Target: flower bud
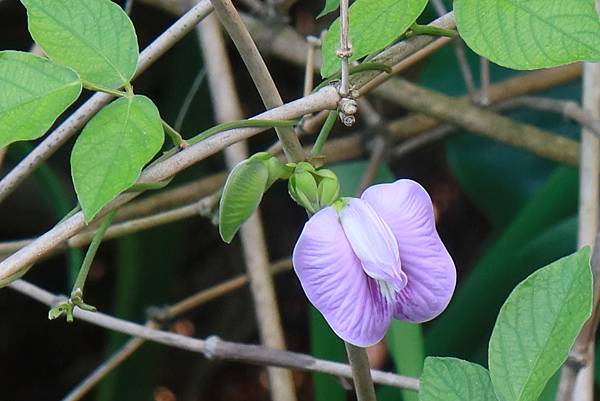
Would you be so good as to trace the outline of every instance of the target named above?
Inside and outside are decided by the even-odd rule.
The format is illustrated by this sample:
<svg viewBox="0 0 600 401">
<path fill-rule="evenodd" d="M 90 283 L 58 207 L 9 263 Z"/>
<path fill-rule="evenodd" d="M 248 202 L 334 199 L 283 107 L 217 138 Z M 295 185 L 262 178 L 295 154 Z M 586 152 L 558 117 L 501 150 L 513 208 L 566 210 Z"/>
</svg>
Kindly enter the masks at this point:
<svg viewBox="0 0 600 401">
<path fill-rule="evenodd" d="M 339 198 L 340 187 L 339 182 L 336 175 L 330 170 L 326 169 L 322 169 L 317 171 L 317 175 L 321 178 L 318 185 L 318 199 L 319 209 L 321 209 L 331 205 L 335 201 Z"/>
<path fill-rule="evenodd" d="M 330 170 L 325 169 L 317 170 L 310 164 L 306 162 L 300 162 L 296 167 L 290 178 L 288 187 L 290 195 L 297 203 L 305 208 L 311 213 L 315 213 L 319 210 L 332 204 L 339 197 L 339 183 L 335 174 Z"/>
<path fill-rule="evenodd" d="M 314 213 L 319 209 L 318 200 L 318 185 L 314 175 L 310 170 L 305 168 L 304 164 L 308 164 L 313 172 L 314 168 L 307 163 L 303 162 L 298 164 L 293 174 L 290 178 L 288 184 L 288 190 L 292 198 L 300 205 L 307 209 L 309 212 Z"/>
</svg>

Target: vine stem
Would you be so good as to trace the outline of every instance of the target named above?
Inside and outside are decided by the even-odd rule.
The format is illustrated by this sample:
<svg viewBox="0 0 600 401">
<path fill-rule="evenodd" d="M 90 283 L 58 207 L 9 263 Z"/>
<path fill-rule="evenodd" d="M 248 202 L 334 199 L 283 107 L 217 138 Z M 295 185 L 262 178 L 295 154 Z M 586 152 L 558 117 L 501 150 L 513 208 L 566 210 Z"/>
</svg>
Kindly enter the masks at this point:
<svg viewBox="0 0 600 401">
<path fill-rule="evenodd" d="M 281 106 L 283 102 L 281 97 L 265 63 L 257 47 L 244 24 L 239 14 L 230 0 L 210 0 L 221 22 L 224 26 L 239 52 L 254 83 L 265 106 L 269 109 Z M 305 156 L 301 145 L 292 128 L 278 128 L 276 131 L 281 142 L 285 153 L 289 161 L 294 162 L 304 160 Z"/>
<path fill-rule="evenodd" d="M 311 156 L 316 156 L 320 155 L 330 133 L 337 119 L 338 115 L 338 111 L 330 111 L 328 116 L 320 131 L 320 132 L 315 142 L 311 151 Z"/>
<path fill-rule="evenodd" d="M 97 231 L 96 231 L 88 249 L 77 277 L 73 286 L 73 293 L 77 291 L 83 293 L 84 286 L 91 266 L 97 252 L 102 241 L 105 233 L 111 223 L 116 212 L 114 209 L 104 217 L 100 226 Z"/>
<path fill-rule="evenodd" d="M 170 138 L 176 148 L 184 148 L 188 146 L 188 144 L 183 138 L 181 134 L 175 129 L 169 125 L 166 121 L 161 119 L 161 122 L 163 126 L 165 132 Z"/>
<path fill-rule="evenodd" d="M 340 19 L 341 23 L 340 36 L 340 47 L 337 52 L 338 57 L 341 59 L 341 71 L 340 94 L 343 98 L 348 95 L 350 90 L 349 77 L 350 79 L 350 68 L 349 59 L 352 54 L 352 50 L 349 35 L 349 17 L 348 12 L 349 4 L 349 0 L 340 0 Z"/>
<path fill-rule="evenodd" d="M 358 347 L 347 342 L 345 342 L 346 349 L 352 372 L 357 401 L 376 401 L 375 391 L 371 375 L 371 371 L 367 354 L 366 349 L 361 347 Z"/>
</svg>

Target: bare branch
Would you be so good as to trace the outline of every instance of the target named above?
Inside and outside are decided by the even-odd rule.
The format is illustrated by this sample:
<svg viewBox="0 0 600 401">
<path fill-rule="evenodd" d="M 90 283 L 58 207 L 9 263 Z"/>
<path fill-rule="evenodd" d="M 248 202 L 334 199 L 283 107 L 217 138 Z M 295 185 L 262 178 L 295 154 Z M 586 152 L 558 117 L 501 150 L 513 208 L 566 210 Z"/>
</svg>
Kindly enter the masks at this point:
<svg viewBox="0 0 600 401">
<path fill-rule="evenodd" d="M 266 346 L 277 349 L 285 349 L 285 339 L 282 326 L 272 277 L 269 271 L 269 256 L 259 209 L 240 228 L 240 236 L 254 302 L 261 341 Z M 220 123 L 242 119 L 244 117 L 233 77 L 233 72 L 227 54 L 226 46 L 217 19 L 210 16 L 198 29 L 200 41 L 205 60 L 216 119 Z M 277 368 L 269 368 L 268 372 L 271 395 L 273 400 L 296 400 L 295 388 L 291 372 Z M 248 157 L 248 147 L 244 140 L 224 149 L 227 168 L 231 169 Z"/>
<path fill-rule="evenodd" d="M 350 365 L 315 358 L 309 355 L 286 351 L 276 350 L 261 346 L 241 344 L 221 340 L 217 337 L 210 337 L 205 340 L 197 339 L 154 329 L 120 319 L 98 312 L 89 312 L 78 309 L 73 312 L 76 318 L 110 330 L 116 331 L 151 341 L 205 355 L 209 359 L 229 360 L 267 366 L 275 366 L 324 373 L 339 377 L 352 378 Z M 18 280 L 10 284 L 10 288 L 49 306 L 53 306 L 58 302 L 64 301 L 64 297 L 57 296 L 49 292 L 23 280 Z M 371 370 L 373 381 L 380 384 L 417 391 L 419 387 L 419 379 L 376 370 Z"/>
<path fill-rule="evenodd" d="M 240 16 L 230 0 L 211 0 L 216 12 L 236 46 L 252 78 L 265 106 L 269 108 L 280 107 L 283 103 L 281 97 L 265 63 Z M 305 159 L 301 145 L 292 128 L 276 128 L 279 138 L 282 143 L 286 155 L 290 161 L 296 162 Z"/>
<path fill-rule="evenodd" d="M 86 122 L 111 100 L 113 96 L 103 93 L 96 93 L 50 134 L 9 173 L 0 182 L 0 202 L 13 192 L 19 184 L 35 170 L 40 164 L 46 160 L 80 129 L 84 126 Z M 189 32 L 193 27 L 213 10 L 208 0 L 203 0 L 183 16 L 161 35 L 140 54 L 138 65 L 135 78 L 143 72 Z"/>
<path fill-rule="evenodd" d="M 160 316 L 162 320 L 172 320 L 211 301 L 215 300 L 236 290 L 245 286 L 248 282 L 248 277 L 245 275 L 240 275 L 224 282 L 201 291 L 171 306 L 163 307 L 154 311 Z M 112 355 L 109 359 L 100 365 L 65 397 L 62 401 L 76 401 L 81 399 L 90 391 L 109 373 L 114 370 L 138 350 L 147 340 L 137 337 L 131 339 Z M 292 266 L 291 259 L 284 259 L 273 264 L 270 271 L 273 275 L 290 270 Z M 156 329 L 160 328 L 156 321 L 148 321 L 145 326 Z"/>
<path fill-rule="evenodd" d="M 530 151 L 556 161 L 572 165 L 577 164 L 579 153 L 579 144 L 575 141 L 565 137 L 552 134 L 531 125 L 517 123 L 508 118 L 500 116 L 493 112 L 464 102 L 458 102 L 453 98 L 418 86 L 401 79 L 396 79 L 379 89 L 380 94 L 393 93 L 393 101 L 412 111 L 417 111 L 438 119 L 461 127 L 471 132 L 500 141 L 504 143 Z"/>
<path fill-rule="evenodd" d="M 580 187 L 579 193 L 578 236 L 578 247 L 593 246 L 592 267 L 594 282 L 594 296 L 592 316 L 581 330 L 569 355 L 569 360 L 575 363 L 567 363 L 563 368 L 556 401 L 594 401 L 594 391 L 595 340 L 600 314 L 600 235 L 598 229 L 600 186 L 599 180 L 600 170 L 600 141 L 595 130 L 584 129 L 581 136 Z M 600 116 L 600 64 L 585 63 L 583 78 L 583 105 L 584 109 L 578 113 L 597 120 Z"/>
<path fill-rule="evenodd" d="M 518 97 L 501 103 L 496 106 L 497 109 L 524 107 L 561 114 L 573 120 L 589 131 L 596 137 L 600 139 L 600 119 L 592 117 L 590 113 L 578 105 L 577 102 L 568 100 L 559 100 L 551 98 L 537 97 Z M 590 232 L 586 237 L 590 239 L 592 236 Z"/>
</svg>

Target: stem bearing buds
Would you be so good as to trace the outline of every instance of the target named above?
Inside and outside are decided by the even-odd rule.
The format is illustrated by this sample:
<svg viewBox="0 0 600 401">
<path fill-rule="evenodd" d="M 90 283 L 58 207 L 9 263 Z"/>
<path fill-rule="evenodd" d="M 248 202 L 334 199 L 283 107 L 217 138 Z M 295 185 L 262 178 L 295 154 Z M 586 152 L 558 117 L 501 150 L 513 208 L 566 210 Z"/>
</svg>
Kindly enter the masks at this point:
<svg viewBox="0 0 600 401">
<path fill-rule="evenodd" d="M 310 163 L 304 162 L 299 162 L 296 166 L 291 176 L 289 177 L 288 188 L 290 195 L 297 203 L 312 213 L 314 213 L 330 205 L 338 199 L 340 187 L 337 177 L 331 170 L 325 169 L 315 169 Z"/>
</svg>

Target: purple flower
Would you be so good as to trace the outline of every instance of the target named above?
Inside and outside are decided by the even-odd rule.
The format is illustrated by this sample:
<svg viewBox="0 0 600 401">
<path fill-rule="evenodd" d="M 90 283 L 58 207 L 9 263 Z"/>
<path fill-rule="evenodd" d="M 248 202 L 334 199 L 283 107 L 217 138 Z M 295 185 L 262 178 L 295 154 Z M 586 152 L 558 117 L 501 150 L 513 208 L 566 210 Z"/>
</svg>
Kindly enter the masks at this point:
<svg viewBox="0 0 600 401">
<path fill-rule="evenodd" d="M 416 323 L 431 320 L 446 308 L 454 291 L 456 280 L 455 266 L 436 230 L 432 202 L 426 191 L 417 183 L 411 180 L 403 179 L 390 184 L 375 185 L 367 189 L 360 198 L 343 198 L 341 203 L 320 210 L 307 222 L 293 252 L 294 269 L 309 300 L 323 315 L 335 333 L 347 342 L 364 347 L 375 344 L 383 338 L 393 318 Z"/>
</svg>

